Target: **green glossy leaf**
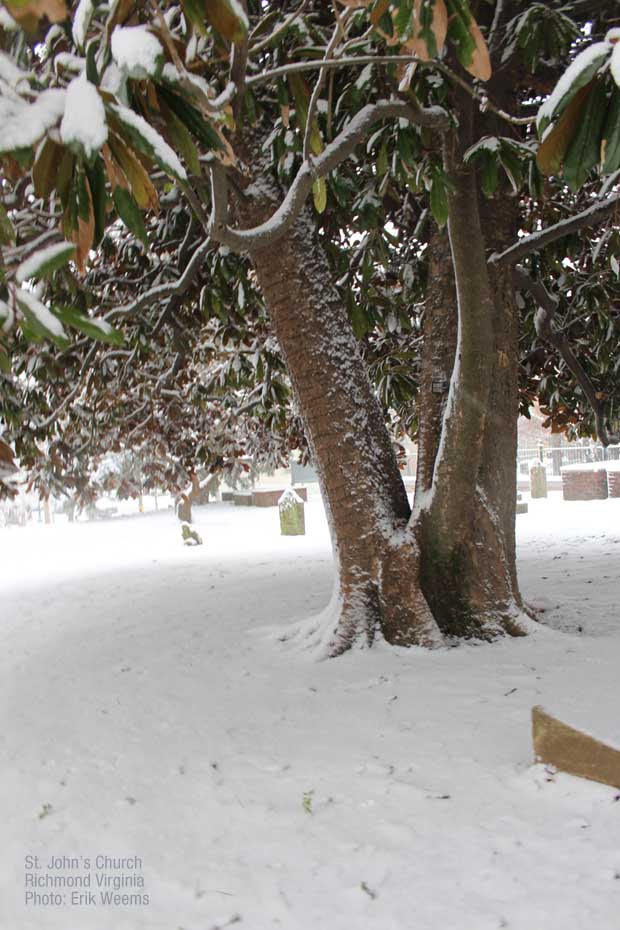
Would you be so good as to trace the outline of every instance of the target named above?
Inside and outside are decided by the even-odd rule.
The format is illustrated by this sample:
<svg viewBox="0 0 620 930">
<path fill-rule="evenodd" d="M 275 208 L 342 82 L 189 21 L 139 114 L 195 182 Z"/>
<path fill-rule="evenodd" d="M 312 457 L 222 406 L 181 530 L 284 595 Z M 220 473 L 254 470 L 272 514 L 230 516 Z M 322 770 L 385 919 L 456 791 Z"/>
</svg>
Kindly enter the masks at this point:
<svg viewBox="0 0 620 930">
<path fill-rule="evenodd" d="M 119 186 L 115 190 L 113 194 L 113 200 L 118 214 L 129 230 L 148 248 L 148 237 L 142 214 L 136 202 L 129 191 Z"/>
<path fill-rule="evenodd" d="M 0 203 L 0 245 L 12 245 L 15 241 L 16 238 L 15 231 L 6 211 L 4 205 Z"/>
<path fill-rule="evenodd" d="M 599 163 L 600 155 L 600 142 L 607 102 L 606 92 L 603 82 L 598 81 L 589 97 L 587 105 L 581 122 L 568 148 L 563 166 L 563 174 L 566 181 L 573 190 L 577 190 L 582 186 L 591 170 Z"/>
<path fill-rule="evenodd" d="M 16 274 L 16 280 L 21 283 L 31 279 L 44 279 L 50 277 L 53 273 L 66 265 L 75 255 L 75 244 L 68 242 L 62 242 L 45 248 L 40 249 L 19 265 Z"/>
<path fill-rule="evenodd" d="M 605 123 L 602 133 L 601 146 L 602 173 L 609 174 L 620 168 L 620 89 L 614 88 L 607 112 Z"/>
<path fill-rule="evenodd" d="M 98 341 L 113 345 L 122 345 L 125 341 L 122 333 L 113 329 L 106 321 L 86 316 L 73 307 L 55 307 L 55 313 L 62 322 L 71 327 Z"/>
</svg>

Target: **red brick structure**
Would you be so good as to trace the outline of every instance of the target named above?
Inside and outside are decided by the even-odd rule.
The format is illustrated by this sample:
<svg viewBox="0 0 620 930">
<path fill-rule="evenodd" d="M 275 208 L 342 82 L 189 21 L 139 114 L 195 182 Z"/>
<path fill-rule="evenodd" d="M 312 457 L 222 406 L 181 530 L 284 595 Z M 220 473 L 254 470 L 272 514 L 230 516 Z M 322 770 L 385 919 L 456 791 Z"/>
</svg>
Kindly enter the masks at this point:
<svg viewBox="0 0 620 930">
<path fill-rule="evenodd" d="M 261 490 L 254 490 L 252 493 L 252 505 L 259 507 L 268 507 L 277 506 L 280 498 L 284 492 L 284 489 L 265 489 Z M 307 501 L 307 488 L 294 488 L 295 492 L 303 501 Z"/>
<path fill-rule="evenodd" d="M 608 487 L 609 498 L 616 498 L 620 497 L 620 470 L 611 469 L 607 471 Z"/>
<path fill-rule="evenodd" d="M 563 496 L 563 500 L 594 500 L 607 499 L 608 493 L 607 470 L 602 466 L 594 468 L 579 468 L 571 467 L 563 468 L 561 472 Z"/>
</svg>

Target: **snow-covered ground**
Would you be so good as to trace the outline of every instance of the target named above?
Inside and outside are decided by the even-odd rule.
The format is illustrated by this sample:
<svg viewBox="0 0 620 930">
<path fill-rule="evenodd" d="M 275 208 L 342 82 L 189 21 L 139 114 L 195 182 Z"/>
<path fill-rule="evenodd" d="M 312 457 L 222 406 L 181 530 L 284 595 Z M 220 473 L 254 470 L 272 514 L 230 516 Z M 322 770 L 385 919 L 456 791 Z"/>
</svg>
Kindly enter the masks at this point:
<svg viewBox="0 0 620 930">
<path fill-rule="evenodd" d="M 0 530 L 0 762 L 0 927 L 4 930 L 207 930 L 231 926 L 296 930 L 617 930 L 620 925 L 620 791 L 532 766 L 530 711 L 536 703 L 612 742 L 620 740 L 619 686 L 620 500 L 567 504 L 554 497 L 530 503 L 530 513 L 518 517 L 522 589 L 547 624 L 528 638 L 433 652 L 376 647 L 324 663 L 281 643 L 272 631 L 324 607 L 332 590 L 329 540 L 319 501 L 309 501 L 306 537 L 280 538 L 276 511 L 214 504 L 195 510 L 203 547 L 185 548 L 172 513 L 151 513 L 92 524 L 31 525 Z M 96 876 L 144 878 L 117 893 L 149 895 L 149 903 L 102 904 Z M 71 890 L 25 885 L 44 875 L 74 878 L 90 875 L 92 897 L 70 905 Z M 25 903 L 25 892 L 65 896 L 61 904 Z M 96 863 L 96 856 L 130 859 L 120 869 Z M 51 857 L 77 859 L 49 870 Z"/>
</svg>

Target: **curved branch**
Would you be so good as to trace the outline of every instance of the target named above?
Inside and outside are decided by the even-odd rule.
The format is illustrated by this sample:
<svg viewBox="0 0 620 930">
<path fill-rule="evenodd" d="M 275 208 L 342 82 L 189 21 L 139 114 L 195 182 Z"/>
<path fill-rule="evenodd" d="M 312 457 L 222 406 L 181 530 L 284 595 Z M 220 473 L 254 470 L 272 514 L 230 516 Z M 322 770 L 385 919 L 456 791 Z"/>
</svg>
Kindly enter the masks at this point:
<svg viewBox="0 0 620 930">
<path fill-rule="evenodd" d="M 222 218 L 226 213 L 225 194 L 221 177 L 219 188 L 214 179 L 213 195 L 214 201 L 214 212 L 211 225 L 211 234 L 213 238 L 229 246 L 236 251 L 252 253 L 272 244 L 289 229 L 300 212 L 315 180 L 328 174 L 353 153 L 358 144 L 364 141 L 370 129 L 377 121 L 387 118 L 402 119 L 443 132 L 450 125 L 446 111 L 439 107 L 422 108 L 411 103 L 394 100 L 384 100 L 372 105 L 368 105 L 358 112 L 335 140 L 328 145 L 322 153 L 310 162 L 304 162 L 281 204 L 269 220 L 252 229 L 236 230 L 224 225 Z"/>
<path fill-rule="evenodd" d="M 303 157 L 304 161 L 308 161 L 312 155 L 311 149 L 312 127 L 315 113 L 320 95 L 322 89 L 328 72 L 327 68 L 320 69 L 320 71 L 309 101 L 306 118 L 306 124 L 303 143 Z M 326 50 L 326 59 L 331 58 L 340 39 L 344 37 L 343 26 L 346 17 L 351 11 L 347 10 L 342 17 L 338 17 L 334 31 Z"/>
<path fill-rule="evenodd" d="M 536 334 L 556 348 L 570 371 L 581 388 L 594 415 L 597 437 L 604 447 L 620 442 L 620 435 L 608 432 L 604 408 L 598 397 L 593 384 L 585 370 L 575 355 L 567 338 L 563 332 L 555 328 L 553 319 L 559 305 L 559 299 L 549 292 L 541 281 L 534 280 L 520 265 L 514 268 L 514 283 L 520 289 L 527 290 L 538 304 L 539 308 L 534 319 Z"/>
<path fill-rule="evenodd" d="M 489 258 L 489 263 L 500 266 L 516 263 L 533 252 L 538 251 L 548 244 L 580 230 L 596 224 L 610 215 L 620 206 L 620 193 L 603 201 L 597 201 L 589 208 L 540 231 L 524 237 L 516 243 L 500 253 L 494 253 Z"/>
<path fill-rule="evenodd" d="M 481 113 L 491 112 L 510 124 L 519 125 L 532 125 L 537 117 L 515 117 L 495 105 L 486 94 L 480 94 L 479 90 L 464 79 L 443 62 L 435 59 L 422 59 L 415 55 L 358 55 L 356 56 L 342 56 L 305 61 L 293 62 L 247 77 L 246 85 L 250 86 L 293 73 L 321 69 L 332 69 L 344 66 L 361 66 L 367 64 L 407 64 L 416 63 L 420 68 L 435 68 L 460 87 L 479 104 Z"/>
<path fill-rule="evenodd" d="M 308 5 L 308 0 L 302 0 L 299 7 L 292 13 L 272 32 L 264 39 L 250 46 L 249 51 L 249 56 L 252 57 L 258 54 L 265 49 L 269 47 L 278 39 L 283 35 Z"/>
<path fill-rule="evenodd" d="M 124 306 L 118 307 L 108 312 L 104 318 L 107 322 L 119 317 L 136 313 L 145 306 L 171 297 L 183 295 L 188 289 L 197 275 L 207 252 L 215 245 L 211 239 L 207 237 L 195 251 L 184 272 L 176 281 L 157 286 L 147 291 L 133 302 Z"/>
</svg>

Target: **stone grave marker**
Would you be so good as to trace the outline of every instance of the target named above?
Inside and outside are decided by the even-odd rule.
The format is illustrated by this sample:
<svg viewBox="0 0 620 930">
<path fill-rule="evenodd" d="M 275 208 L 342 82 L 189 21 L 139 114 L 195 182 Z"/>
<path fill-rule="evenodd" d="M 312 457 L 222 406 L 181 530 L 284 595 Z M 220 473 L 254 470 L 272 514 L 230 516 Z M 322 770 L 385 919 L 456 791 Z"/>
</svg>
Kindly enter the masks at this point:
<svg viewBox="0 0 620 930">
<path fill-rule="evenodd" d="M 537 460 L 533 460 L 530 464 L 529 468 L 530 488 L 530 494 L 532 499 L 547 498 L 547 479 L 545 467 L 541 461 Z"/>
<path fill-rule="evenodd" d="M 278 502 L 280 522 L 281 535 L 305 535 L 305 525 L 304 502 L 299 496 L 293 488 L 288 488 L 281 496 Z"/>
<path fill-rule="evenodd" d="M 532 708 L 532 728 L 534 749 L 536 760 L 553 766 L 557 769 L 572 775 L 592 780 L 620 788 L 620 751 L 600 741 L 593 737 L 562 722 L 549 714 L 540 705 Z"/>
</svg>

